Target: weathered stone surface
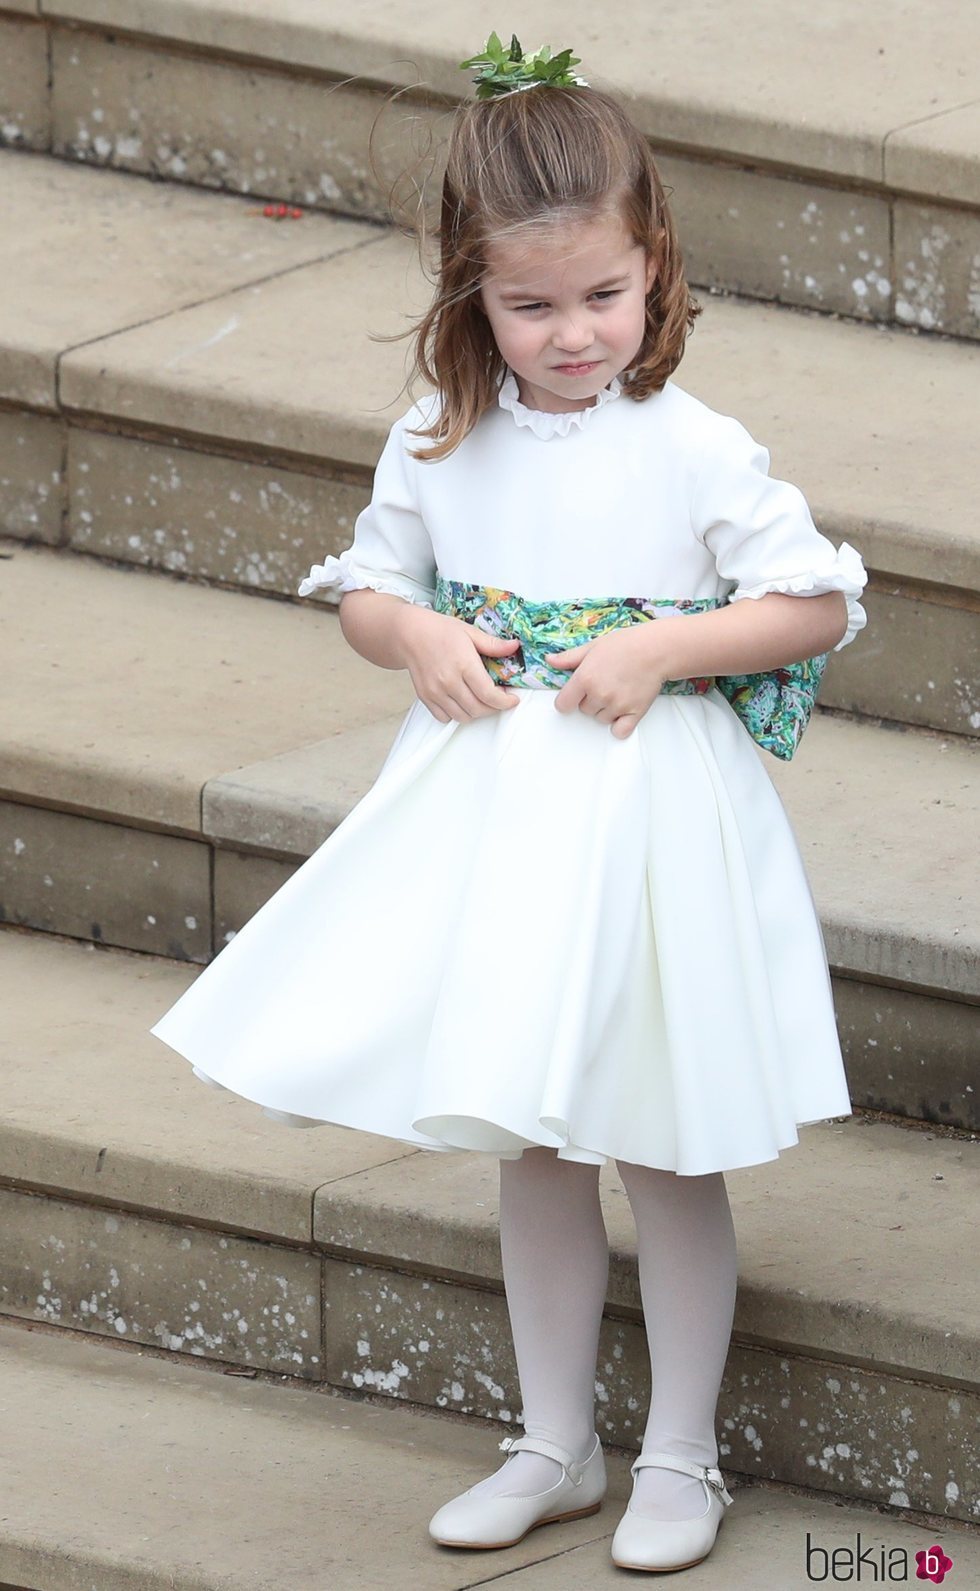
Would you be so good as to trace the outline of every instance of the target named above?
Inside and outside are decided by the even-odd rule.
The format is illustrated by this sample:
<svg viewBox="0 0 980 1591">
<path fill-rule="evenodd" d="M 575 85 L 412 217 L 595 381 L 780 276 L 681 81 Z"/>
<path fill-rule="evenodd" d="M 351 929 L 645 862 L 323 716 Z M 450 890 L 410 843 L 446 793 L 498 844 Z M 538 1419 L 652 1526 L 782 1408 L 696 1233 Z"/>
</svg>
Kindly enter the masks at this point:
<svg viewBox="0 0 980 1591">
<path fill-rule="evenodd" d="M 0 1277 L 0 1312 L 240 1365 L 278 1370 L 305 1380 L 322 1380 L 319 1279 L 315 1257 L 301 1250 L 257 1242 L 194 1226 L 178 1226 L 121 1210 L 111 1210 L 0 1187 L 0 1208 L 5 1233 L 4 1262 Z"/>
<path fill-rule="evenodd" d="M 846 1064 L 850 1096 L 854 1104 L 980 1133 L 980 1080 L 977 1069 L 978 1007 L 841 976 L 832 980 L 838 1027 Z"/>
<path fill-rule="evenodd" d="M 69 433 L 68 474 L 70 501 L 69 539 L 74 547 L 115 559 L 201 578 L 210 582 L 296 597 L 297 584 L 310 566 L 351 544 L 355 518 L 369 499 L 369 488 L 292 469 L 72 427 Z"/>
<path fill-rule="evenodd" d="M 500 1268 L 496 1162 L 492 1157 L 429 1155 L 364 1135 L 290 1131 L 262 1119 L 249 1103 L 203 1088 L 163 1045 L 151 1071 L 148 1026 L 187 981 L 188 970 L 12 933 L 0 937 L 0 1003 L 16 1017 L 0 1037 L 5 1103 L 0 1152 L 8 1314 L 229 1363 L 258 1366 L 515 1425 L 520 1414 Z M 739 1245 L 739 1286 L 732 1348 L 718 1417 L 723 1462 L 739 1472 L 966 1519 L 977 1495 L 973 1447 L 980 1366 L 975 1273 L 959 1261 L 977 1193 L 977 1145 L 856 1119 L 804 1128 L 798 1145 L 772 1163 L 727 1174 Z M 604 1167 L 599 1185 L 611 1252 L 608 1310 L 596 1370 L 597 1416 L 606 1439 L 637 1447 L 650 1392 L 632 1213 L 615 1167 Z M 314 1340 L 306 1312 L 317 1309 L 324 1282 L 323 1349 Z"/>
<path fill-rule="evenodd" d="M 64 435 L 62 422 L 52 417 L 15 409 L 0 411 L 0 535 L 58 545 L 63 539 L 62 522 L 67 500 L 67 489 L 62 466 Z"/>
<path fill-rule="evenodd" d="M 859 25 L 852 14 L 815 27 L 803 1 L 768 1 L 751 18 L 701 0 L 676 29 L 635 1 L 616 39 L 596 34 L 591 13 L 578 24 L 594 82 L 617 94 L 663 157 L 669 181 L 690 164 L 693 180 L 688 200 L 676 184 L 689 260 L 699 281 L 812 307 L 978 335 L 972 256 L 961 239 L 954 269 L 918 271 L 889 246 L 893 214 L 910 194 L 938 207 L 924 242 L 942 252 L 944 227 L 976 229 L 980 187 L 976 134 L 975 15 L 958 0 L 944 0 L 922 34 L 909 21 L 882 46 L 885 0 L 878 0 Z M 438 101 L 466 96 L 457 58 L 482 22 L 453 12 L 458 46 L 402 3 L 363 7 L 342 26 L 285 5 L 270 26 L 252 5 L 212 8 L 198 0 L 168 0 L 150 12 L 137 0 L 70 0 L 51 24 L 52 128 L 47 127 L 47 70 L 28 98 L 45 118 L 40 144 L 74 160 L 359 216 L 408 218 L 424 185 L 430 220 L 437 212 L 447 111 Z M 558 0 L 541 0 L 558 30 L 570 20 Z M 6 28 L 44 40 L 44 28 L 12 18 Z M 914 278 L 911 298 L 900 289 L 903 274 Z M 14 99 L 27 93 L 15 77 Z"/>
<path fill-rule="evenodd" d="M 474 1578 L 519 1591 L 588 1591 L 625 1584 L 609 1556 L 610 1539 L 630 1494 L 630 1452 L 605 1451 L 609 1487 L 601 1512 L 556 1529 L 534 1530 L 492 1566 L 432 1544 L 424 1526 L 439 1505 L 498 1466 L 502 1425 L 233 1374 L 212 1376 L 199 1361 L 150 1353 L 0 1322 L 0 1399 L 12 1425 L 33 1434 L 6 1486 L 0 1542 L 0 1573 L 7 1583 L 71 1591 L 81 1574 L 101 1591 L 197 1591 L 219 1573 L 224 1591 L 254 1591 L 254 1586 L 343 1587 L 343 1591 L 375 1591 L 402 1583 L 437 1591 L 462 1591 Z M 916 1553 L 941 1541 L 963 1586 L 980 1579 L 980 1546 L 974 1530 L 950 1518 L 924 1521 L 812 1494 L 800 1495 L 736 1473 L 721 1461 L 734 1501 L 710 1555 L 697 1569 L 702 1591 L 758 1591 L 762 1564 L 766 1585 L 792 1587 L 827 1576 L 831 1552 L 840 1578 L 867 1548 L 876 1567 L 883 1557 L 903 1581 L 915 1583 Z M 99 1485 L 80 1490 L 75 1472 L 80 1452 L 100 1450 Z M 365 1530 L 366 1514 L 386 1519 L 385 1530 Z"/>
<path fill-rule="evenodd" d="M 725 1173 L 739 1242 L 740 1274 L 734 1331 L 750 1342 L 847 1363 L 865 1362 L 873 1342 L 875 1362 L 907 1377 L 980 1385 L 980 1337 L 976 1331 L 978 1281 L 958 1260 L 946 1267 L 942 1297 L 934 1289 L 936 1232 L 959 1234 L 969 1226 L 980 1175 L 980 1149 L 969 1139 L 938 1139 L 888 1124 L 850 1119 L 801 1127 L 799 1143 L 772 1162 Z M 497 1222 L 498 1166 L 493 1157 L 424 1153 L 350 1178 L 317 1191 L 313 1239 L 334 1257 L 496 1289 L 502 1278 Z M 600 1172 L 600 1196 L 610 1246 L 609 1307 L 614 1314 L 640 1310 L 636 1261 L 635 1223 L 615 1165 Z"/>
<path fill-rule="evenodd" d="M 889 209 L 884 199 L 766 173 L 684 159 L 666 153 L 657 157 L 680 236 L 686 270 L 692 282 L 784 303 L 880 321 L 891 320 Z"/>
<path fill-rule="evenodd" d="M 823 924 L 831 967 L 974 1000 L 980 993 L 980 944 L 972 860 L 977 820 L 977 742 L 894 726 L 881 728 L 817 713 L 789 763 L 759 752 L 794 824 Z"/>
<path fill-rule="evenodd" d="M 976 1523 L 980 1515 L 980 1453 L 977 1442 L 980 1401 L 974 1388 L 967 1392 L 840 1363 L 773 1354 L 736 1343 L 730 1356 L 719 1404 L 720 1458 L 740 1471 L 901 1508 L 918 1509 Z"/>
<path fill-rule="evenodd" d="M 980 207 L 980 99 L 896 130 L 888 138 L 885 145 L 885 178 L 890 186 L 930 196 L 937 200 L 950 199 Z"/>
<path fill-rule="evenodd" d="M 412 214 L 416 190 L 423 189 L 430 221 L 436 218 L 444 160 L 445 116 L 417 101 L 390 98 L 359 83 L 328 83 L 212 57 L 195 57 L 96 33 L 55 34 L 55 148 L 71 158 L 195 184 L 266 196 L 380 220 Z M 695 281 L 786 302 L 876 319 L 892 319 L 888 201 L 748 170 L 681 159 L 666 152 L 659 160 L 681 230 L 689 272 Z"/>
<path fill-rule="evenodd" d="M 980 337 L 980 215 L 970 211 L 899 202 L 895 205 L 894 226 L 895 272 L 895 315 L 902 324 L 974 339 Z"/>
<path fill-rule="evenodd" d="M 696 0 L 681 13 L 662 13 L 636 0 L 625 0 L 618 29 L 603 28 L 590 0 L 536 0 L 534 25 L 541 39 L 573 38 L 587 79 L 622 96 L 648 136 L 727 155 L 746 156 L 880 182 L 884 141 L 895 129 L 977 99 L 975 13 L 960 0 L 941 0 L 929 11 L 904 14 L 902 28 L 889 31 L 887 0 L 874 0 L 859 12 L 835 0 L 816 15 L 805 0 L 764 0 L 749 11 L 711 0 Z M 460 0 L 450 14 L 422 13 L 407 0 L 369 0 L 344 17 L 313 17 L 303 0 L 283 0 L 274 16 L 248 2 L 215 8 L 195 0 L 161 0 L 150 9 L 140 0 L 60 0 L 60 15 L 115 29 L 192 44 L 200 51 L 227 53 L 363 81 L 424 87 L 454 99 L 466 96 L 468 82 L 457 66 L 486 37 L 487 19 L 476 0 Z"/>
<path fill-rule="evenodd" d="M 262 64 L 170 51 L 163 39 L 151 44 L 95 32 L 55 32 L 52 39 L 54 59 L 53 138 L 55 152 L 84 162 L 146 173 L 158 178 L 276 199 L 355 216 L 389 218 L 388 197 L 394 190 L 408 194 L 404 173 L 416 150 L 419 162 L 438 131 L 442 113 L 417 102 L 391 99 L 383 89 L 362 84 L 346 85 Z"/>
<path fill-rule="evenodd" d="M 298 864 L 218 848 L 214 855 L 214 952 L 218 952 L 289 878 Z"/>
<path fill-rule="evenodd" d="M 14 151 L 2 151 L 4 224 L 0 232 L 0 348 L 0 398 L 48 411 L 73 402 L 60 381 L 59 360 L 64 352 L 202 300 L 348 248 L 375 230 L 315 213 L 288 227 L 269 222 L 241 197 L 199 191 L 172 183 L 137 183 L 119 174 Z M 167 352 L 171 384 L 180 385 L 180 349 L 171 342 Z"/>
<path fill-rule="evenodd" d="M 767 1584 L 789 1588 L 835 1577 L 838 1581 L 878 1579 L 914 1583 L 920 1565 L 934 1575 L 942 1564 L 935 1545 L 940 1544 L 945 1558 L 973 1573 L 973 1552 L 979 1551 L 972 1527 L 942 1518 L 915 1523 L 913 1515 L 889 1514 L 832 1499 L 791 1492 L 737 1477 L 728 1484 L 733 1501 L 709 1556 L 698 1564 L 698 1591 L 757 1591 L 761 1564 Z M 574 1591 L 580 1587 L 614 1587 L 622 1582 L 622 1572 L 606 1559 L 600 1563 L 600 1544 L 577 1547 L 525 1572 L 535 1591 Z M 766 1521 L 756 1542 L 749 1524 Z M 521 1576 L 514 1575 L 514 1591 L 521 1591 Z"/>
<path fill-rule="evenodd" d="M 771 475 L 793 481 L 805 492 L 819 528 L 836 543 L 845 538 L 857 547 L 869 567 L 906 579 L 948 583 L 974 593 L 980 589 L 980 537 L 964 495 L 965 475 L 956 461 L 972 455 L 971 418 L 980 365 L 980 351 L 973 344 L 958 344 L 878 326 L 863 326 L 736 300 L 710 298 L 692 334 L 675 379 L 716 411 L 735 415 L 771 453 Z M 923 469 L 923 458 L 929 454 L 950 460 L 949 468 Z"/>
<path fill-rule="evenodd" d="M 822 529 L 835 540 L 851 539 L 871 568 L 896 578 L 946 584 L 971 593 L 980 590 L 980 544 L 968 478 L 956 465 L 974 446 L 972 415 L 980 354 L 974 346 L 709 295 L 676 377 L 680 385 L 721 412 L 736 413 L 772 454 L 772 473 L 800 484 Z M 371 239 L 338 255 L 171 314 L 138 317 L 142 324 L 65 355 L 61 362 L 61 401 L 100 418 L 100 427 L 163 431 L 165 445 L 189 431 L 206 453 L 222 443 L 238 456 L 277 454 L 301 474 L 336 473 L 339 464 L 367 479 L 394 417 L 409 406 L 402 387 L 410 346 L 373 342 L 370 335 L 402 332 L 429 301 L 413 242 L 379 229 L 323 220 Z M 134 182 L 116 173 L 74 170 L 74 175 L 130 191 Z M 240 204 L 172 186 L 172 193 L 196 202 Z M 304 327 L 304 360 L 283 357 Z M 944 462 L 935 471 L 921 468 L 924 455 Z"/>
<path fill-rule="evenodd" d="M 207 845 L 166 834 L 104 822 L 65 812 L 0 801 L 0 921 L 201 963 L 209 958 L 211 947 L 209 853 Z"/>
<path fill-rule="evenodd" d="M 121 425 L 201 437 L 211 446 L 226 440 L 237 450 L 274 452 L 299 464 L 315 459 L 320 470 L 337 460 L 361 478 L 374 467 L 389 427 L 410 404 L 404 390 L 410 343 L 373 341 L 370 334 L 407 332 L 411 316 L 425 309 L 430 292 L 419 270 L 416 243 L 381 228 L 355 222 L 312 218 L 310 225 L 336 227 L 346 246 L 306 268 L 272 274 L 243 291 L 207 299 L 180 313 L 148 321 L 93 348 L 77 348 L 62 361 L 62 398 L 67 405 L 103 415 Z M 295 358 L 297 328 L 302 328 L 303 358 Z M 102 179 L 116 183 L 126 180 L 106 171 Z"/>
<path fill-rule="evenodd" d="M 872 575 L 863 599 L 869 626 L 856 643 L 830 655 L 819 695 L 820 705 L 876 716 L 907 724 L 973 737 L 980 735 L 980 599 L 977 594 L 895 581 L 884 575 Z"/>
<path fill-rule="evenodd" d="M 3 548 L 14 555 L 2 564 L 6 611 L 0 633 L 0 677 L 19 682 L 0 702 L 0 791 L 141 826 L 155 826 L 190 836 L 201 835 L 201 792 L 208 779 L 391 712 L 392 673 L 372 666 L 348 646 L 335 614 L 317 603 L 286 603 L 237 592 L 212 589 L 148 571 L 112 567 L 101 561 L 10 542 Z"/>
<path fill-rule="evenodd" d="M 735 1471 L 899 1507 L 938 1512 L 973 1522 L 980 1516 L 980 1455 L 976 1437 L 980 1400 L 976 1393 L 917 1382 L 852 1366 L 758 1348 L 740 1341 L 735 1330 L 718 1404 L 719 1458 Z M 524 1415 L 504 1295 L 386 1269 L 327 1260 L 325 1264 L 325 1330 L 327 1377 L 332 1384 L 518 1425 Z M 650 1360 L 643 1324 L 606 1316 L 600 1331 L 595 1388 L 596 1428 L 603 1440 L 639 1451 L 651 1396 Z"/>
<path fill-rule="evenodd" d="M 5 0 L 4 11 L 23 12 L 21 19 L 0 14 L 0 146 L 41 150 L 50 147 L 51 133 L 48 93 L 48 48 L 46 30 L 27 19 L 29 14 L 36 14 L 39 0 L 16 0 L 12 5 Z"/>
<path fill-rule="evenodd" d="M 149 1032 L 192 981 L 193 969 L 171 961 L 8 929 L 0 933 L 0 1089 L 4 1103 L 0 1132 L 0 1179 L 87 1203 L 128 1206 L 155 1218 L 202 1225 L 279 1244 L 310 1245 L 314 1190 L 330 1181 L 416 1151 L 383 1137 L 330 1126 L 296 1131 L 266 1117 L 252 1102 L 201 1083 L 184 1058 Z"/>
<path fill-rule="evenodd" d="M 609 1539 L 631 1488 L 625 1457 L 609 1453 L 607 1502 L 600 1513 L 555 1528 L 535 1530 L 487 1566 L 486 1556 L 441 1549 L 428 1538 L 426 1522 L 441 1504 L 504 1458 L 495 1448 L 501 1428 L 340 1396 L 329 1389 L 261 1374 L 215 1373 L 195 1359 L 0 1321 L 0 1400 L 10 1429 L 31 1431 L 5 1488 L 0 1537 L 0 1576 L 5 1584 L 62 1591 L 255 1591 L 388 1591 L 403 1584 L 424 1591 L 456 1591 L 501 1574 L 501 1591 L 534 1591 L 539 1566 L 584 1544 L 594 1555 L 563 1583 L 563 1591 L 589 1591 L 621 1574 L 609 1562 Z M 760 1558 L 768 1529 L 754 1493 L 747 1497 L 739 1529 Z M 841 1523 L 826 1504 L 815 1525 L 826 1541 Z M 79 1485 L 79 1469 L 94 1450 L 100 1455 L 89 1484 Z M 895 1520 L 900 1539 L 918 1539 L 923 1531 Z M 855 1510 L 865 1529 L 873 1516 Z M 724 1591 L 751 1591 L 733 1582 Z"/>
</svg>

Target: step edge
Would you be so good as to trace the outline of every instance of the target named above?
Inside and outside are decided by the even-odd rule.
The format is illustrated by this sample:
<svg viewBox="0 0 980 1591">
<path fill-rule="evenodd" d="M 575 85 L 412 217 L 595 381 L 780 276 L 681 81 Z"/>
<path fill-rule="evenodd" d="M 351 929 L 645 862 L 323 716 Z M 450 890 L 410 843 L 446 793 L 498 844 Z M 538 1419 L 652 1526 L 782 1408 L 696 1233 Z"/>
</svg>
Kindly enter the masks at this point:
<svg viewBox="0 0 980 1591">
<path fill-rule="evenodd" d="M 120 3 L 104 6 L 61 0 L 56 15 L 42 12 L 36 20 L 56 26 L 65 22 L 157 46 L 178 45 L 204 56 L 251 63 L 342 81 L 352 78 L 368 91 L 409 90 L 451 107 L 465 99 L 456 54 L 429 45 L 413 49 L 412 71 L 390 69 L 405 66 L 407 58 L 393 59 L 391 50 L 349 22 L 323 27 L 277 19 L 232 15 L 201 0 L 172 0 L 155 10 Z M 631 114 L 651 140 L 663 127 L 696 118 L 720 125 L 716 134 L 701 132 L 692 146 L 696 151 L 737 159 L 770 158 L 774 139 L 786 143 L 787 120 L 747 111 L 734 100 L 719 112 L 715 102 L 708 108 L 697 92 L 634 92 L 603 76 L 602 86 L 627 101 Z M 922 119 L 911 115 L 892 127 L 890 117 L 871 119 L 842 131 L 840 121 L 821 123 L 802 109 L 789 129 L 792 142 L 810 150 L 811 161 L 780 162 L 783 171 L 821 174 L 837 186 L 862 181 L 892 192 L 886 156 L 887 144 Z M 975 181 L 953 179 L 950 197 L 975 206 Z M 921 116 L 947 116 L 965 107 L 951 87 L 949 104 L 938 110 L 924 101 Z M 961 153 L 947 162 L 955 174 L 970 164 Z M 837 155 L 833 161 L 811 157 L 829 143 Z M 256 46 L 243 48 L 243 30 Z M 865 99 L 855 98 L 859 113 Z M 423 70 L 432 81 L 419 79 Z"/>
</svg>

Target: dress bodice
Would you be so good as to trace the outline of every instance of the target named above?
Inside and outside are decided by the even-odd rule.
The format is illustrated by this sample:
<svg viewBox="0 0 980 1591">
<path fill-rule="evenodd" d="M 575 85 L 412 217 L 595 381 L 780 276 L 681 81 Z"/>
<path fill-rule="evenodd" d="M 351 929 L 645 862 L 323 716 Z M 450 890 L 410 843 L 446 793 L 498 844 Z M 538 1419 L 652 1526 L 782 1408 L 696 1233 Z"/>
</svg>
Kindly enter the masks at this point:
<svg viewBox="0 0 980 1591">
<path fill-rule="evenodd" d="M 859 554 L 845 542 L 839 549 L 816 528 L 805 499 L 796 485 L 769 476 L 769 455 L 736 420 L 717 413 L 669 381 L 661 391 L 637 402 L 614 381 L 589 408 L 558 416 L 529 409 L 518 401 L 516 380 L 509 373 L 492 405 L 453 452 L 437 461 L 412 456 L 428 444 L 416 432 L 431 422 L 438 399 L 430 393 L 393 425 L 376 469 L 372 502 L 357 518 L 353 546 L 312 568 L 299 593 L 368 585 L 432 608 L 438 580 L 516 593 L 528 604 L 647 601 L 727 602 L 779 591 L 802 595 L 839 589 L 848 599 L 848 629 L 838 646 L 846 645 L 867 621 L 859 599 L 867 577 Z"/>
</svg>

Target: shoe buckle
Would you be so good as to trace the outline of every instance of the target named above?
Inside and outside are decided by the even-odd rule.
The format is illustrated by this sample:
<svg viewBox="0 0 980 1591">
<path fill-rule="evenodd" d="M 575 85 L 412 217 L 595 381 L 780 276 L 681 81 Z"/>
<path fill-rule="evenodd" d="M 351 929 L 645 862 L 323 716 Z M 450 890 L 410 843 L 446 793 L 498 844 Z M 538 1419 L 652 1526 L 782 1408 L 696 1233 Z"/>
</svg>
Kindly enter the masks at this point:
<svg viewBox="0 0 980 1591">
<path fill-rule="evenodd" d="M 707 1467 L 704 1473 L 704 1479 L 721 1501 L 727 1505 L 732 1499 L 726 1487 L 723 1475 L 718 1467 Z"/>
</svg>

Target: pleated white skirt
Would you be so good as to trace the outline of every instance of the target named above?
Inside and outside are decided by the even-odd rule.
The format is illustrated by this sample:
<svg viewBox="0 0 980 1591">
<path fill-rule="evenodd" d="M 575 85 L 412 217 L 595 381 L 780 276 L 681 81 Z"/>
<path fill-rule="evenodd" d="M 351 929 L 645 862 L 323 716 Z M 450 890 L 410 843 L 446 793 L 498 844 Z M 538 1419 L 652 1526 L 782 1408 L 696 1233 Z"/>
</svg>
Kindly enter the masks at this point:
<svg viewBox="0 0 980 1591">
<path fill-rule="evenodd" d="M 534 1144 L 552 1146 L 562 1158 L 601 1164 L 614 1157 L 694 1176 L 768 1161 L 798 1142 L 797 1126 L 851 1113 L 820 926 L 794 832 L 751 738 L 721 693 L 660 695 L 626 740 L 580 710 L 558 713 L 553 690 L 524 689 L 516 707 L 463 724 L 439 722 L 420 701 L 409 710 L 374 785 L 336 830 L 221 951 L 150 1031 L 192 1063 L 197 1077 L 235 1092 L 289 1125 L 339 1124 L 434 1150 L 469 1150 L 513 1159 Z"/>
</svg>

